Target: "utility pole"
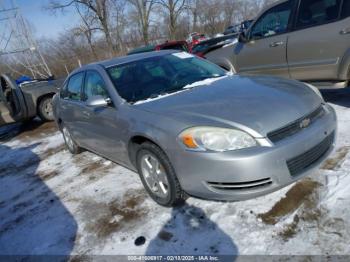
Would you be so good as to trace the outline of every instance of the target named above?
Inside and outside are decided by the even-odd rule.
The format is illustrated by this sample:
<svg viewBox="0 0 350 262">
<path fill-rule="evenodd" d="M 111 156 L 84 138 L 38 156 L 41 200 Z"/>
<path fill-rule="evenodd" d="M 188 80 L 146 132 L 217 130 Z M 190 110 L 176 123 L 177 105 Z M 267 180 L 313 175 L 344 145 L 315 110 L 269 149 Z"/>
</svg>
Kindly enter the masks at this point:
<svg viewBox="0 0 350 262">
<path fill-rule="evenodd" d="M 52 75 L 50 70 L 44 57 L 40 51 L 40 49 L 36 41 L 33 36 L 32 31 L 29 25 L 22 15 L 14 0 L 0 0 L 0 59 L 5 60 L 5 64 L 9 70 L 18 74 L 20 70 L 22 74 L 30 74 L 34 78 L 46 78 Z"/>
</svg>

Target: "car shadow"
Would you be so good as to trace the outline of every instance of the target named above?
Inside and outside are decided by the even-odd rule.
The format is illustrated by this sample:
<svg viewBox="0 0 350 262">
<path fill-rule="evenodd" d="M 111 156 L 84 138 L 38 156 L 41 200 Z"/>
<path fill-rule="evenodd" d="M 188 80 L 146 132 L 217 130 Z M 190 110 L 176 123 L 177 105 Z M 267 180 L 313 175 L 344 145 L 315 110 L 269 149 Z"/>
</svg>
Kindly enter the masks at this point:
<svg viewBox="0 0 350 262">
<path fill-rule="evenodd" d="M 350 88 L 343 88 L 345 89 L 340 89 L 336 90 L 328 89 L 320 90 L 325 101 L 331 103 L 341 106 L 346 107 L 350 107 Z"/>
<path fill-rule="evenodd" d="M 0 261 L 2 256 L 16 256 L 16 259 L 25 259 L 31 255 L 58 255 L 59 260 L 68 260 L 75 243 L 77 228 L 77 223 L 72 215 L 59 198 L 45 183 L 45 182 L 51 174 L 38 171 L 40 157 L 32 151 L 40 144 L 38 143 L 25 147 L 11 148 L 4 145 L 0 145 L 0 241 Z"/>
<path fill-rule="evenodd" d="M 16 123 L 11 124 L 0 127 L 0 142 L 2 142 L 3 143 L 12 139 L 19 136 L 21 139 L 21 136 L 26 136 L 24 135 L 32 136 L 39 132 L 42 133 L 49 132 L 57 130 L 57 127 L 56 127 L 54 122 L 44 122 L 37 118 L 34 119 L 29 121 Z"/>
<path fill-rule="evenodd" d="M 199 255 L 197 256 L 207 255 L 220 256 L 222 261 L 234 261 L 238 253 L 238 249 L 231 237 L 224 232 L 220 227 L 208 218 L 203 210 L 192 205 L 185 204 L 184 206 L 172 209 L 171 218 L 167 221 L 154 239 L 150 241 L 146 251 L 146 255 Z"/>
</svg>

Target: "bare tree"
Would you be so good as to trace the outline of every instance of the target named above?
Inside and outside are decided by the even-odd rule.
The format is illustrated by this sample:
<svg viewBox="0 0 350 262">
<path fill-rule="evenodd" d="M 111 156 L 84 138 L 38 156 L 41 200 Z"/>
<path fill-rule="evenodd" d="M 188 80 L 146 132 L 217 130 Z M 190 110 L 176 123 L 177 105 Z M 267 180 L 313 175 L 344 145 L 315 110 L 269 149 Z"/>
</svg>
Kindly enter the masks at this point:
<svg viewBox="0 0 350 262">
<path fill-rule="evenodd" d="M 237 0 L 224 0 L 223 7 L 223 11 L 224 15 L 223 20 L 224 18 L 225 27 L 227 27 L 231 25 L 232 23 L 236 23 L 239 22 L 235 19 L 234 15 L 235 17 L 236 12 L 235 12 L 238 7 L 236 4 L 237 2 Z"/>
<path fill-rule="evenodd" d="M 127 8 L 127 0 L 112 0 L 112 6 L 111 4 L 112 9 L 111 14 L 112 21 L 114 22 L 112 30 L 112 35 L 116 40 L 117 46 L 117 50 L 122 52 L 123 54 L 125 51 L 124 39 L 123 39 L 126 29 L 128 23 L 125 11 Z"/>
<path fill-rule="evenodd" d="M 78 27 L 74 28 L 73 29 L 76 35 L 80 35 L 80 34 L 84 35 L 87 41 L 94 58 L 97 60 L 98 56 L 94 47 L 93 42 L 93 32 L 97 30 L 100 30 L 100 28 L 96 26 L 96 17 L 93 15 L 91 15 L 91 11 L 89 9 L 87 12 L 83 13 L 80 9 L 79 5 L 75 3 L 75 6 L 76 10 L 80 17 L 82 22 Z"/>
<path fill-rule="evenodd" d="M 155 2 L 155 0 L 128 0 L 130 4 L 134 7 L 136 12 L 137 22 L 141 32 L 144 43 L 144 44 L 148 45 L 149 43 L 149 36 L 150 18 Z"/>
<path fill-rule="evenodd" d="M 185 9 L 186 7 L 187 0 L 156 0 L 155 2 L 160 5 L 164 8 L 168 16 L 168 20 L 169 38 L 171 39 L 175 39 L 177 26 L 177 22 L 180 15 Z"/>
<path fill-rule="evenodd" d="M 197 26 L 199 14 L 199 10 L 200 0 L 189 0 L 188 9 L 192 15 L 192 31 L 196 31 L 198 30 Z"/>
<path fill-rule="evenodd" d="M 116 52 L 115 44 L 114 46 L 110 33 L 109 20 L 109 0 L 71 0 L 67 3 L 66 0 L 51 0 L 49 7 L 49 9 L 53 10 L 58 9 L 62 9 L 76 5 L 83 7 L 88 11 L 95 15 L 99 22 L 102 30 L 105 36 L 106 42 L 108 47 L 113 54 L 117 53 Z"/>
</svg>

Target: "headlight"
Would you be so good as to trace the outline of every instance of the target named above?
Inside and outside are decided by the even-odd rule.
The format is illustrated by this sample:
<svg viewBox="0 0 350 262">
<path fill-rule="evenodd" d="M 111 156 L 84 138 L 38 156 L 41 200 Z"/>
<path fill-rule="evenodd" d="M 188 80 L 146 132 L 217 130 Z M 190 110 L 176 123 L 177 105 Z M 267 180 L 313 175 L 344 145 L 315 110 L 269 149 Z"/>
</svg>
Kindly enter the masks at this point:
<svg viewBox="0 0 350 262">
<path fill-rule="evenodd" d="M 323 100 L 323 97 L 321 93 L 318 88 L 308 83 L 304 83 L 309 87 Z"/>
<path fill-rule="evenodd" d="M 233 129 L 210 127 L 194 127 L 186 130 L 182 132 L 179 136 L 182 142 L 188 149 L 204 151 L 215 151 L 219 152 L 228 151 L 251 147 L 256 146 L 257 144 L 254 138 L 242 131 Z"/>
</svg>

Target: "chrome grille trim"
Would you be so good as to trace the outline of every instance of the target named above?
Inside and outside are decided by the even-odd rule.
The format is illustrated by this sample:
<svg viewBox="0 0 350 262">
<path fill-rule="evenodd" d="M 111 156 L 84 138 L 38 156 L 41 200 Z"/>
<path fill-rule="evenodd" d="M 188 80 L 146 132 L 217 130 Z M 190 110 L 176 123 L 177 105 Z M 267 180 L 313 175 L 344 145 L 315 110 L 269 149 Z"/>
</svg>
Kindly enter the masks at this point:
<svg viewBox="0 0 350 262">
<path fill-rule="evenodd" d="M 267 136 L 271 142 L 275 143 L 280 141 L 297 133 L 303 129 L 304 128 L 300 126 L 304 119 L 309 119 L 310 121 L 309 125 L 312 125 L 314 121 L 315 121 L 322 116 L 325 112 L 323 106 L 324 105 L 321 105 L 315 110 L 309 114 L 287 125 L 283 127 L 268 133 Z"/>
<path fill-rule="evenodd" d="M 335 135 L 334 131 L 333 133 L 326 137 L 322 142 L 305 152 L 287 161 L 287 165 L 291 176 L 296 176 L 305 171 L 311 166 L 324 156 L 328 151 L 332 145 L 334 141 Z"/>
<path fill-rule="evenodd" d="M 272 182 L 271 178 L 265 178 L 263 179 L 245 182 L 228 183 L 212 182 L 207 182 L 208 186 L 214 189 L 225 190 L 237 190 L 252 189 L 260 187 L 268 186 L 268 185 L 272 184 Z"/>
</svg>

